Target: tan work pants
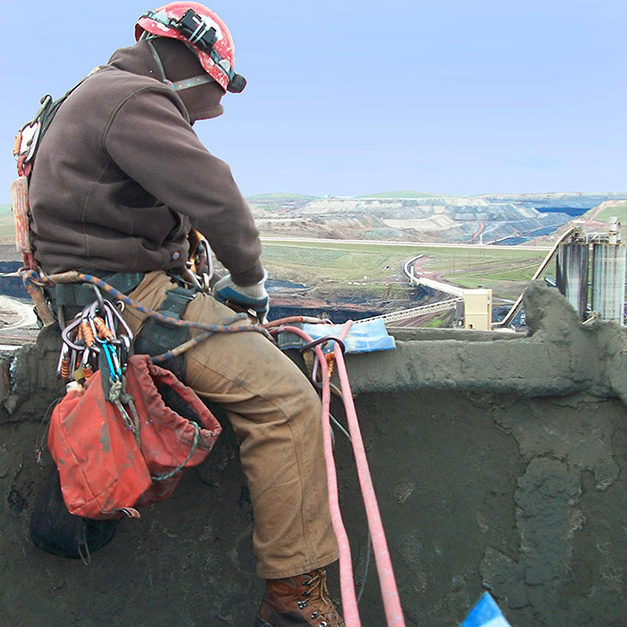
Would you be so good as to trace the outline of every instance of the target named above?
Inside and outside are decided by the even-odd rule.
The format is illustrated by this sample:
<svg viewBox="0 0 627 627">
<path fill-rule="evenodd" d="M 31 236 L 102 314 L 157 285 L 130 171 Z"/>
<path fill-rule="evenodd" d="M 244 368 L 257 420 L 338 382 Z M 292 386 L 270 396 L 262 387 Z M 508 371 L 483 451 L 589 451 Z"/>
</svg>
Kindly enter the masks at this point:
<svg viewBox="0 0 627 627">
<path fill-rule="evenodd" d="M 320 419 L 320 404 L 317 394 L 297 366 L 265 337 L 256 331 L 214 335 L 186 353 L 186 383 L 199 394 L 217 403 L 225 409 L 240 443 L 241 463 L 247 478 L 254 511 L 253 548 L 258 562 L 257 573 L 265 579 L 289 577 L 326 565 L 337 559 L 337 545 L 330 521 Z M 130 297 L 143 305 L 156 310 L 164 299 L 166 291 L 176 285 L 163 271 L 149 272 Z M 184 319 L 219 324 L 233 318 L 234 312 L 206 294 L 198 294 L 187 308 Z M 135 334 L 147 316 L 128 307 L 124 315 Z"/>
</svg>

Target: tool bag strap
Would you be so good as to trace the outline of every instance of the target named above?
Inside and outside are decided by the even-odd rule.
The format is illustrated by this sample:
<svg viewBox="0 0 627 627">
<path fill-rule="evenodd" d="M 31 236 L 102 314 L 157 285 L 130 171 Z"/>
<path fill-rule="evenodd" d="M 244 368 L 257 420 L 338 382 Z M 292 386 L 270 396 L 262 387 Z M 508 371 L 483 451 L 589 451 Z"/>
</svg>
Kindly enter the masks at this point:
<svg viewBox="0 0 627 627">
<path fill-rule="evenodd" d="M 151 356 L 160 355 L 189 340 L 191 336 L 189 327 L 181 327 L 165 324 L 154 318 L 149 318 L 135 338 L 134 343 L 134 353 L 139 354 L 147 354 Z M 183 319 L 184 313 L 188 305 L 198 292 L 194 290 L 178 286 L 166 292 L 166 297 L 157 312 L 173 318 Z M 179 379 L 184 380 L 185 370 L 185 355 L 181 354 L 167 360 L 160 365 L 174 373 Z"/>
</svg>

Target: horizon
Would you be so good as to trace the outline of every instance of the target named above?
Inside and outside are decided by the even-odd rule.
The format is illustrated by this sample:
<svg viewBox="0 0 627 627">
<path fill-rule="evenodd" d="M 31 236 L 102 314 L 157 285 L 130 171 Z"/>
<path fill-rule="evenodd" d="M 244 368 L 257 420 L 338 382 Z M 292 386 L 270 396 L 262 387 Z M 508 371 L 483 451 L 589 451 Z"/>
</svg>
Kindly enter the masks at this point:
<svg viewBox="0 0 627 627">
<path fill-rule="evenodd" d="M 280 0 L 267 4 L 218 0 L 207 3 L 228 23 L 236 43 L 237 69 L 250 81 L 243 94 L 224 96 L 225 116 L 196 124 L 197 133 L 210 152 L 229 163 L 243 194 L 248 197 L 283 189 L 298 189 L 303 195 L 364 196 L 364 190 L 447 190 L 433 194 L 466 197 L 493 194 L 557 193 L 532 190 L 613 190 L 625 187 L 624 165 L 627 160 L 627 88 L 624 77 L 627 66 L 627 42 L 621 30 L 627 19 L 627 4 L 618 0 L 551 0 L 532 0 L 518 7 L 493 0 L 478 0 L 470 6 L 461 0 L 434 1 L 390 0 L 383 9 L 372 0 L 319 1 L 311 7 Z M 145 0 L 110 0 L 105 21 L 98 6 L 69 0 L 60 6 L 33 0 L 28 10 L 28 44 L 24 44 L 23 29 L 5 26 L 24 23 L 24 11 L 15 3 L 5 7 L 0 66 L 11 95 L 0 103 L 0 134 L 5 150 L 0 159 L 0 201 L 11 202 L 7 186 L 15 177 L 15 162 L 10 153 L 16 131 L 35 114 L 41 96 L 50 92 L 56 99 L 95 66 L 106 62 L 114 49 L 132 44 L 135 19 L 154 5 Z"/>
<path fill-rule="evenodd" d="M 494 195 L 501 196 L 524 196 L 531 195 L 550 196 L 554 195 L 617 196 L 627 196 L 627 191 L 609 191 L 599 190 L 593 191 L 571 190 L 537 191 L 514 192 L 506 191 L 500 191 L 482 192 L 474 194 L 456 194 L 445 192 L 423 192 L 418 190 L 402 189 L 388 190 L 377 192 L 373 192 L 366 194 L 361 193 L 353 195 L 317 194 L 310 194 L 299 192 L 276 191 L 268 192 L 263 192 L 247 195 L 246 198 L 277 195 L 311 197 L 325 198 L 329 197 L 344 198 L 366 198 L 372 196 L 380 196 L 383 194 L 419 194 L 424 197 L 431 197 L 448 196 L 462 198 L 469 198 Z"/>
<path fill-rule="evenodd" d="M 503 196 L 510 197 L 533 196 L 575 196 L 579 195 L 588 196 L 602 196 L 609 197 L 616 196 L 618 200 L 627 200 L 627 192 L 611 191 L 582 191 L 576 190 L 515 192 L 501 191 L 483 192 L 475 194 L 455 194 L 444 192 L 425 192 L 406 189 L 402 190 L 390 190 L 379 192 L 372 192 L 368 194 L 345 195 L 339 194 L 310 194 L 299 192 L 282 191 L 262 192 L 243 196 L 248 200 L 256 198 L 276 196 L 297 197 L 308 197 L 318 199 L 330 198 L 343 199 L 358 198 L 365 199 L 377 197 L 385 200 L 385 194 L 415 194 L 417 198 L 432 198 L 443 197 L 472 199 L 487 196 Z M 5 202 L 0 202 L 0 207 L 10 208 L 10 198 Z"/>
<path fill-rule="evenodd" d="M 332 198 L 343 199 L 359 198 L 364 199 L 374 198 L 385 199 L 385 194 L 415 194 L 417 198 L 434 198 L 443 197 L 472 199 L 488 196 L 504 196 L 508 197 L 537 196 L 547 197 L 552 196 L 593 196 L 618 197 L 617 200 L 627 200 L 627 192 L 611 191 L 584 191 L 576 190 L 515 192 L 501 191 L 483 192 L 475 194 L 455 194 L 444 192 L 424 192 L 405 189 L 403 190 L 388 190 L 380 192 L 372 192 L 368 194 L 345 195 L 339 194 L 310 194 L 299 192 L 280 191 L 264 192 L 250 194 L 243 196 L 248 200 L 256 198 L 277 196 L 296 197 L 309 197 L 313 199 L 328 199 Z M 0 202 L 0 207 L 11 209 L 10 197 L 4 202 Z M 405 199 L 411 199 L 410 195 Z"/>
</svg>

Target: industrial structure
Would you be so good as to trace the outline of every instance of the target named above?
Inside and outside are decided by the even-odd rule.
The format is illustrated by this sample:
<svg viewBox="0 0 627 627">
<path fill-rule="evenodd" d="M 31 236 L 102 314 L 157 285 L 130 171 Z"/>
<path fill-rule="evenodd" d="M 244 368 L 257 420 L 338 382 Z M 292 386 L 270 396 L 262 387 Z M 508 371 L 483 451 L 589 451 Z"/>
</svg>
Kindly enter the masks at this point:
<svg viewBox="0 0 627 627">
<path fill-rule="evenodd" d="M 625 287 L 627 264 L 627 247 L 621 240 L 620 223 L 616 217 L 611 217 L 607 231 L 586 233 L 582 223 L 576 223 L 559 237 L 532 277 L 532 281 L 540 278 L 551 262 L 555 259 L 556 267 L 555 285 L 577 312 L 582 321 L 600 320 L 617 322 L 620 326 L 625 326 Z M 451 295 L 455 298 L 383 316 L 388 322 L 463 305 L 460 316 L 464 328 L 487 331 L 508 328 L 521 308 L 523 298 L 522 293 L 501 321 L 492 323 L 492 310 L 493 298 L 491 289 L 465 289 L 451 284 L 415 274 L 414 265 L 422 254 L 405 262 L 404 272 L 412 285 L 422 286 Z"/>
<path fill-rule="evenodd" d="M 456 298 L 443 302 L 452 304 L 446 308 L 451 308 L 459 303 L 463 305 L 462 317 L 464 329 L 491 330 L 492 318 L 492 290 L 488 288 L 466 289 L 445 282 L 439 281 L 415 274 L 414 265 L 417 258 L 414 258 L 405 263 L 404 271 L 411 284 L 425 287 L 451 295 Z"/>
<path fill-rule="evenodd" d="M 608 232 L 585 233 L 581 227 L 577 226 L 567 240 L 560 246 L 557 257 L 556 275 L 557 287 L 575 309 L 582 320 L 593 318 L 617 322 L 624 327 L 625 319 L 624 312 L 627 248 L 621 240 L 620 223 L 614 216 L 610 220 Z"/>
</svg>

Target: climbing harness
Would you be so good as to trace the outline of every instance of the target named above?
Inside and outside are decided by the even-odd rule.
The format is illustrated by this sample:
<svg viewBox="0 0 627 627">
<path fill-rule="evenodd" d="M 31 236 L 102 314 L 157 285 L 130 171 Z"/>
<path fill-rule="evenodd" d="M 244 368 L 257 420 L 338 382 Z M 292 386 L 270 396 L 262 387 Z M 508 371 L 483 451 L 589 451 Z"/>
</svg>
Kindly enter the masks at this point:
<svg viewBox="0 0 627 627">
<path fill-rule="evenodd" d="M 185 361 L 184 354 L 174 355 L 169 355 L 172 348 L 189 342 L 191 335 L 189 327 L 166 324 L 155 318 L 149 317 L 135 341 L 135 352 L 144 353 L 155 356 L 165 355 L 165 357 L 158 357 L 154 362 L 162 364 L 182 379 L 185 373 Z M 186 308 L 196 295 L 196 291 L 180 286 L 167 290 L 165 298 L 157 310 L 161 315 L 177 319 L 182 319 Z"/>
<path fill-rule="evenodd" d="M 14 217 L 16 232 L 15 241 L 17 250 L 22 253 L 23 269 L 37 271 L 38 267 L 31 241 L 30 232 L 29 182 L 35 156 L 42 139 L 58 110 L 70 94 L 74 91 L 90 76 L 101 68 L 96 66 L 92 71 L 57 100 L 53 100 L 50 94 L 45 95 L 40 101 L 40 107 L 33 119 L 25 124 L 19 129 L 14 141 L 13 154 L 17 162 L 17 169 L 18 177 L 10 185 L 12 213 Z M 56 322 L 42 289 L 31 285 L 29 294 L 34 304 L 36 313 L 43 326 L 51 326 Z"/>
<path fill-rule="evenodd" d="M 199 330 L 203 332 L 191 339 L 160 355 L 153 356 L 153 361 L 158 364 L 174 356 L 179 355 L 216 333 L 258 332 L 271 339 L 270 334 L 263 325 L 250 323 L 248 315 L 241 313 L 236 314 L 229 320 L 222 324 L 214 324 L 184 320 L 149 308 L 142 305 L 97 276 L 76 271 L 72 271 L 51 275 L 43 275 L 43 273 L 22 268 L 19 272 L 29 294 L 34 289 L 50 288 L 60 284 L 71 283 L 83 283 L 95 285 L 102 290 L 103 297 L 117 300 L 124 306 L 130 307 L 165 325 L 182 328 Z"/>
</svg>

